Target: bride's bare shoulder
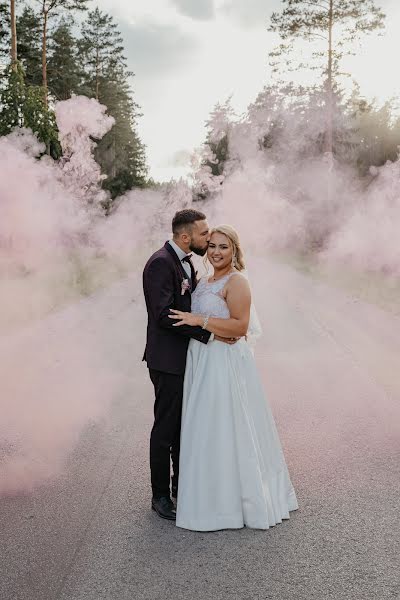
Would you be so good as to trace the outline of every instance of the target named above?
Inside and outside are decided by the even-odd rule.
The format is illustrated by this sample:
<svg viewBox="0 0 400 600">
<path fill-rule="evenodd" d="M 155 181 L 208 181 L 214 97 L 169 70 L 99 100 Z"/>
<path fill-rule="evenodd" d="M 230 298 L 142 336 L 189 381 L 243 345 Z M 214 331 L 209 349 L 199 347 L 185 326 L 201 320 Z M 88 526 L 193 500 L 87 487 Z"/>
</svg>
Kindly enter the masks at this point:
<svg viewBox="0 0 400 600">
<path fill-rule="evenodd" d="M 225 286 L 227 291 L 230 290 L 245 291 L 250 289 L 248 280 L 245 275 L 238 271 L 231 274 Z"/>
</svg>

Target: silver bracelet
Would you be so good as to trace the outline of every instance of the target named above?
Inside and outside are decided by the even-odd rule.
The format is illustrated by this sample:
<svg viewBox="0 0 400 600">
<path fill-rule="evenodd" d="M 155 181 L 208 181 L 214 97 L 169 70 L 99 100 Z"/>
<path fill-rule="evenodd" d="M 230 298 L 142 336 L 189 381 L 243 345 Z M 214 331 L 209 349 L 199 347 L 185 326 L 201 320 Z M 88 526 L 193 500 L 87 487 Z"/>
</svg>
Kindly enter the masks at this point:
<svg viewBox="0 0 400 600">
<path fill-rule="evenodd" d="M 202 326 L 202 330 L 203 329 L 205 330 L 207 327 L 210 316 L 211 315 L 207 315 L 206 317 L 205 315 L 204 321 Z"/>
</svg>

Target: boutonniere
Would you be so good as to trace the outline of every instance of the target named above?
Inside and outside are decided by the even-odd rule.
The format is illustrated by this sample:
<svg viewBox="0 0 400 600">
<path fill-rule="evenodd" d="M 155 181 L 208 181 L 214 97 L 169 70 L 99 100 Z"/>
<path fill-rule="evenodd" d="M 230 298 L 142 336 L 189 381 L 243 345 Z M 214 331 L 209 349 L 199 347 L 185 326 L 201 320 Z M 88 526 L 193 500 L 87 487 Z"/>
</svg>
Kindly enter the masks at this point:
<svg viewBox="0 0 400 600">
<path fill-rule="evenodd" d="M 183 296 L 187 290 L 190 290 L 190 284 L 188 279 L 183 279 L 181 285 L 181 295 Z"/>
</svg>

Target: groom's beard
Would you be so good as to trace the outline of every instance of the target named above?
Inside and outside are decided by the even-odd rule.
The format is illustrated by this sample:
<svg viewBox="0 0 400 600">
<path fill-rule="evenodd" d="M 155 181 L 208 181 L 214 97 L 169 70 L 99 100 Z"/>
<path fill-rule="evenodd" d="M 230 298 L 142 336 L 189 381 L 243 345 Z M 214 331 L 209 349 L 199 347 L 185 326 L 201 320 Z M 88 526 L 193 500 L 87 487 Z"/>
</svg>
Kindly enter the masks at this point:
<svg viewBox="0 0 400 600">
<path fill-rule="evenodd" d="M 204 256 L 206 253 L 208 249 L 208 245 L 204 248 L 200 248 L 195 246 L 191 244 L 189 247 L 191 251 L 197 255 L 202 256 Z"/>
</svg>

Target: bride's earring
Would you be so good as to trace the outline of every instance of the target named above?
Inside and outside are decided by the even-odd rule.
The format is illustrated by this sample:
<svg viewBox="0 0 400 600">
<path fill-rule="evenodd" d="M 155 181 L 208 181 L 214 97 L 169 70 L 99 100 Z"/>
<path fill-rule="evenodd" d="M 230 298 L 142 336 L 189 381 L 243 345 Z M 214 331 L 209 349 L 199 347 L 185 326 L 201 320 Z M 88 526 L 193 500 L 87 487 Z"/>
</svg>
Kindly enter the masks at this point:
<svg viewBox="0 0 400 600">
<path fill-rule="evenodd" d="M 234 268 L 236 267 L 236 259 L 234 255 L 232 255 L 232 258 L 231 267 Z"/>
</svg>

